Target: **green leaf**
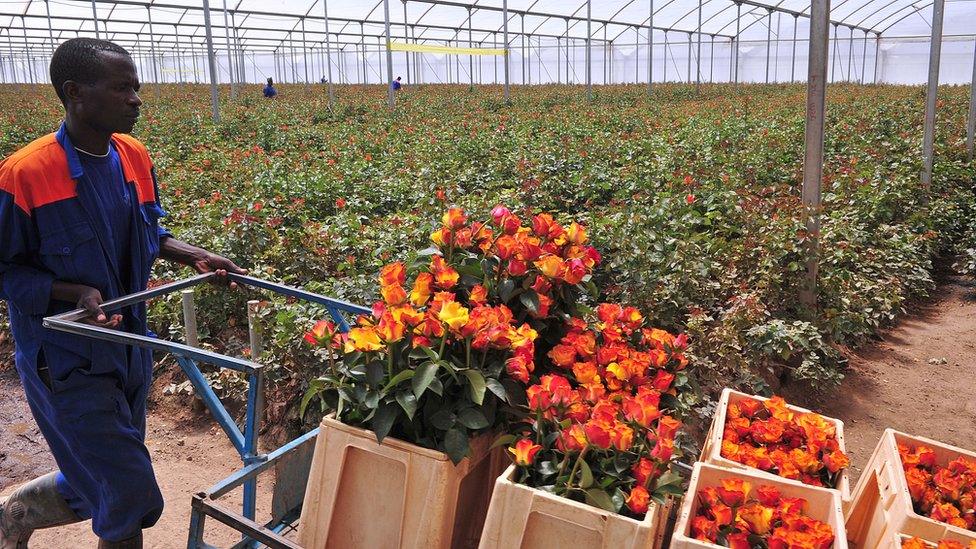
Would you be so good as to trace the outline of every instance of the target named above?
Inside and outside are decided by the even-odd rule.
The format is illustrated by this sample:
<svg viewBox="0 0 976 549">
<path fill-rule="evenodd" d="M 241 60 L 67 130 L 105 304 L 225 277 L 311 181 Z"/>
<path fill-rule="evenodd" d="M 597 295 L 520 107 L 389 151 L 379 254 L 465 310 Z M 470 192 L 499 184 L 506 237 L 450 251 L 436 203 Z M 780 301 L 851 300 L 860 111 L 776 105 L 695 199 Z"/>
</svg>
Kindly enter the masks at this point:
<svg viewBox="0 0 976 549">
<path fill-rule="evenodd" d="M 418 400 L 414 394 L 407 390 L 402 390 L 396 393 L 396 400 L 407 415 L 408 419 L 412 420 L 417 409 Z"/>
<path fill-rule="evenodd" d="M 501 382 L 494 378 L 487 378 L 486 381 L 486 385 L 489 390 L 498 397 L 501 401 L 508 402 L 508 395 L 504 387 Z"/>
<path fill-rule="evenodd" d="M 415 374 L 411 380 L 411 385 L 415 396 L 419 399 L 430 385 L 435 376 L 438 365 L 436 362 L 427 362 L 422 364 L 415 370 Z"/>
<path fill-rule="evenodd" d="M 382 362 L 378 361 L 373 361 L 366 365 L 366 379 L 368 384 L 372 387 L 379 387 L 385 374 L 384 366 Z"/>
<path fill-rule="evenodd" d="M 475 408 L 467 408 L 458 413 L 458 422 L 469 429 L 476 430 L 485 428 L 490 425 L 484 414 L 479 410 Z"/>
<path fill-rule="evenodd" d="M 533 290 L 528 290 L 518 295 L 521 302 L 531 313 L 536 314 L 539 312 L 540 302 L 538 294 Z"/>
<path fill-rule="evenodd" d="M 386 393 L 390 391 L 390 389 L 394 387 L 403 381 L 412 378 L 415 374 L 415 370 L 403 370 L 394 376 L 387 384 L 381 392 Z"/>
<path fill-rule="evenodd" d="M 321 393 L 327 383 L 323 378 L 317 378 L 309 381 L 309 387 L 302 399 L 300 406 L 300 417 L 304 417 L 308 405 L 313 398 Z"/>
<path fill-rule="evenodd" d="M 467 433 L 462 429 L 454 427 L 448 430 L 445 436 L 444 444 L 445 452 L 456 466 L 469 452 L 469 443 Z"/>
<path fill-rule="evenodd" d="M 509 278 L 504 278 L 500 283 L 498 289 L 499 297 L 501 297 L 502 301 L 507 303 L 511 299 L 515 286 L 514 281 Z"/>
<path fill-rule="evenodd" d="M 381 443 L 384 438 L 388 435 L 399 413 L 397 407 L 388 403 L 383 403 L 378 409 L 371 422 L 373 431 L 377 437 L 377 441 Z"/>
<path fill-rule="evenodd" d="M 673 471 L 669 470 L 662 474 L 656 481 L 654 487 L 655 490 L 668 486 L 680 486 L 682 479 L 681 475 Z"/>
<path fill-rule="evenodd" d="M 586 491 L 586 503 L 593 506 L 612 512 L 616 512 L 617 511 L 610 496 L 604 491 L 604 490 L 593 488 Z"/>
<path fill-rule="evenodd" d="M 493 449 L 502 446 L 507 446 L 511 444 L 516 440 L 516 435 L 507 434 L 505 435 L 501 435 L 497 437 L 489 449 Z"/>
<path fill-rule="evenodd" d="M 443 430 L 447 430 L 454 426 L 455 420 L 455 415 L 447 409 L 443 410 L 440 410 L 431 415 L 429 420 L 431 425 L 437 429 Z"/>
<path fill-rule="evenodd" d="M 585 460 L 581 460 L 581 473 L 580 488 L 586 489 L 592 487 L 594 480 L 592 472 L 589 466 Z"/>
<path fill-rule="evenodd" d="M 462 372 L 468 380 L 469 384 L 471 398 L 473 402 L 479 405 L 483 404 L 486 388 L 486 381 L 482 374 L 478 371 L 469 369 Z"/>
</svg>

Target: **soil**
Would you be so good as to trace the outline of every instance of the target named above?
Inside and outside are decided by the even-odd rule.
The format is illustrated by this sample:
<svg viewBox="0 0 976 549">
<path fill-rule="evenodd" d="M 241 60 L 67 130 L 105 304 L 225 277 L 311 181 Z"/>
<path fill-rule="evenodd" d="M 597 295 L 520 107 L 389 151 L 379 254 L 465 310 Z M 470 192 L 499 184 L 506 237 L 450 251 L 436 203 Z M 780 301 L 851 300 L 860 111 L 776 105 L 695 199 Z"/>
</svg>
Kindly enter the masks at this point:
<svg viewBox="0 0 976 549">
<path fill-rule="evenodd" d="M 849 354 L 849 370 L 841 387 L 824 395 L 787 391 L 789 400 L 845 421 L 845 440 L 853 462 L 852 482 L 867 461 L 883 430 L 888 427 L 973 449 L 976 435 L 976 286 L 960 278 L 946 277 L 929 300 L 912 306 L 898 324 L 874 341 Z M 184 395 L 164 395 L 162 389 L 172 381 L 181 381 L 180 375 L 168 370 L 155 383 L 149 415 L 147 442 L 167 505 L 159 524 L 145 532 L 146 547 L 171 548 L 186 547 L 191 495 L 221 480 L 240 467 L 240 457 L 206 412 L 192 405 L 192 399 Z M 17 484 L 54 469 L 54 463 L 26 405 L 18 379 L 9 361 L 9 347 L 0 349 L 0 359 L 8 362 L 0 368 L 0 491 L 6 494 Z M 87 522 L 62 528 L 37 532 L 32 540 L 32 547 L 55 548 L 93 547 L 96 543 Z M 239 540 L 239 535 L 210 521 L 205 540 L 219 547 L 226 547 Z M 270 500 L 270 481 L 259 484 L 259 518 Z M 228 508 L 239 508 L 239 496 L 227 499 Z"/>
<path fill-rule="evenodd" d="M 787 394 L 790 401 L 844 421 L 845 442 L 853 464 L 852 482 L 867 463 L 883 431 L 889 427 L 906 433 L 925 437 L 976 451 L 976 284 L 961 277 L 944 276 L 930 299 L 914 304 L 893 328 L 882 333 L 877 340 L 861 347 L 849 356 L 849 370 L 839 389 L 822 395 Z"/>
</svg>

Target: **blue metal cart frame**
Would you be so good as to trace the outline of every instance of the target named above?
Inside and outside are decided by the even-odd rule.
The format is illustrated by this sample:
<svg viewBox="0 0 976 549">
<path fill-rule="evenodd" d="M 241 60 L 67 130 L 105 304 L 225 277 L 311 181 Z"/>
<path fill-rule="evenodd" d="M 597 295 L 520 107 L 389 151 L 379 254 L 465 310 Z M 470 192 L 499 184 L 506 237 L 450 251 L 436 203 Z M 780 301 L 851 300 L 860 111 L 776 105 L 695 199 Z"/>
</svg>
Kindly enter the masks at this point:
<svg viewBox="0 0 976 549">
<path fill-rule="evenodd" d="M 261 364 L 249 360 L 226 356 L 192 346 L 85 324 L 80 321 L 88 315 L 82 308 L 43 319 L 45 327 L 101 340 L 126 344 L 172 354 L 203 401 L 240 455 L 244 465 L 242 469 L 205 492 L 194 495 L 187 548 L 194 549 L 211 547 L 202 540 L 205 516 L 210 516 L 242 532 L 245 538 L 237 547 L 250 547 L 258 543 L 277 548 L 293 548 L 298 546 L 278 534 L 297 520 L 307 475 L 307 464 L 318 428 L 268 454 L 258 454 L 258 435 L 263 408 L 264 369 Z M 199 362 L 246 373 L 248 377 L 248 393 L 244 429 L 240 428 L 221 402 L 198 367 Z M 229 273 L 226 277 L 232 282 L 323 305 L 343 333 L 350 327 L 342 313 L 369 314 L 371 309 L 340 300 L 248 276 Z M 273 467 L 283 467 L 290 461 L 295 462 L 286 472 L 286 484 L 298 482 L 287 494 L 275 494 L 275 507 L 287 507 L 273 511 L 274 519 L 264 527 L 255 522 L 257 475 Z M 215 273 L 206 273 L 103 303 L 101 308 L 110 311 L 196 286 L 215 277 Z M 243 485 L 243 511 L 238 514 L 217 503 L 215 499 Z M 195 319 L 184 306 L 188 327 L 188 341 L 195 341 Z M 252 335 L 252 350 L 256 346 Z"/>
</svg>

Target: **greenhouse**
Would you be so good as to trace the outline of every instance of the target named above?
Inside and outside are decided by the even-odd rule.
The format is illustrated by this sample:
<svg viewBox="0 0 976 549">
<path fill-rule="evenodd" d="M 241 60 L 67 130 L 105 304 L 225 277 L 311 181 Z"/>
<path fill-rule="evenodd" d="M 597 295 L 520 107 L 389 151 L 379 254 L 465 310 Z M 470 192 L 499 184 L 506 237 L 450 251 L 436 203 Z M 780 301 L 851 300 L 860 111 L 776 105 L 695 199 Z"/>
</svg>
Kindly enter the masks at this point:
<svg viewBox="0 0 976 549">
<path fill-rule="evenodd" d="M 0 2 L 0 451 L 0 548 L 498 548 L 975 549 L 976 532 L 976 0 L 15 0 Z"/>
</svg>

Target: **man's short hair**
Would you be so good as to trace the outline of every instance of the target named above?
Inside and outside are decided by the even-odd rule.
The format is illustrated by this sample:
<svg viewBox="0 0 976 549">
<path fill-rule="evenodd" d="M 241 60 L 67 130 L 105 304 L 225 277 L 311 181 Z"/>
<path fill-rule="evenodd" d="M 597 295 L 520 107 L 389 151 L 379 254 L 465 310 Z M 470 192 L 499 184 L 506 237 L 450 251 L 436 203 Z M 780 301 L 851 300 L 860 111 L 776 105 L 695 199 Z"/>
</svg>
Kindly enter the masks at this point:
<svg viewBox="0 0 976 549">
<path fill-rule="evenodd" d="M 110 52 L 132 57 L 128 51 L 115 43 L 104 40 L 89 38 L 74 38 L 60 44 L 52 56 L 50 67 L 51 82 L 60 100 L 66 104 L 66 99 L 62 89 L 65 82 L 70 80 L 89 85 L 95 84 L 104 76 L 103 63 L 99 55 L 103 52 Z"/>
</svg>

